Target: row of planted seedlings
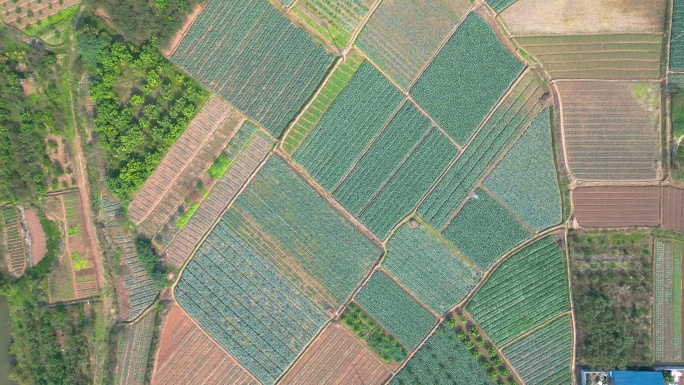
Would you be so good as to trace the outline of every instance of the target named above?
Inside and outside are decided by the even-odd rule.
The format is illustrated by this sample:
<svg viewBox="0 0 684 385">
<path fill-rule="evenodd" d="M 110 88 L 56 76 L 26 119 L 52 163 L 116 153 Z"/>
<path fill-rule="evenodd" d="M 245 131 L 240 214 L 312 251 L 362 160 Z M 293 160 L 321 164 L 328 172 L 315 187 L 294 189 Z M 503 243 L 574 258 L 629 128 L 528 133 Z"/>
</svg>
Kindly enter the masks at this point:
<svg viewBox="0 0 684 385">
<path fill-rule="evenodd" d="M 482 367 L 488 374 L 494 383 L 501 385 L 517 385 L 521 383 L 520 381 L 501 358 L 498 351 L 493 345 L 480 331 L 474 321 L 462 313 L 462 309 L 458 309 L 451 314 L 445 323 L 456 330 L 458 339 L 463 342 L 467 349 L 471 351 L 473 357 Z"/>
</svg>

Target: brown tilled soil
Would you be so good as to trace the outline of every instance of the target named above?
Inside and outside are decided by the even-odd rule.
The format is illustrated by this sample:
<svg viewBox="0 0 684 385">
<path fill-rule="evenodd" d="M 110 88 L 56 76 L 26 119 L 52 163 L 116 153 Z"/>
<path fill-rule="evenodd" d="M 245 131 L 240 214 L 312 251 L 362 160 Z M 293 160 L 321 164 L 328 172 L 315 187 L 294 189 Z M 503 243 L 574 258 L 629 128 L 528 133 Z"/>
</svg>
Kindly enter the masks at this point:
<svg viewBox="0 0 684 385">
<path fill-rule="evenodd" d="M 25 212 L 26 224 L 28 228 L 31 240 L 31 247 L 30 251 L 31 255 L 31 264 L 34 266 L 38 264 L 44 257 L 46 252 L 46 241 L 45 234 L 34 209 L 26 209 Z"/>
<path fill-rule="evenodd" d="M 199 328 L 192 321 L 180 307 L 174 306 L 165 317 L 161 332 L 159 346 L 155 356 L 155 370 L 152 377 L 152 384 L 166 385 L 207 384 L 258 384 L 255 378 L 242 367 Z"/>
<path fill-rule="evenodd" d="M 626 227 L 649 226 L 655 227 L 660 225 L 660 186 L 644 186 L 642 187 L 581 187 L 574 190 L 572 196 L 576 219 L 581 227 L 613 228 Z"/>
<path fill-rule="evenodd" d="M 283 378 L 280 383 L 285 384 L 309 384 L 320 383 L 345 385 L 358 384 L 381 384 L 388 379 L 391 372 L 390 368 L 386 365 L 356 337 L 344 326 L 338 323 L 330 323 L 321 333 Z"/>
<path fill-rule="evenodd" d="M 662 187 L 662 226 L 664 229 L 681 232 L 684 232 L 684 189 L 670 186 Z"/>
<path fill-rule="evenodd" d="M 171 56 L 182 39 L 187 31 L 192 25 L 201 12 L 204 8 L 204 6 L 198 3 L 193 9 L 192 13 L 189 14 L 184 24 L 181 29 L 177 31 L 177 32 L 171 40 L 167 48 L 162 51 L 163 55 L 167 57 L 167 58 Z"/>
<path fill-rule="evenodd" d="M 665 0 L 519 0 L 500 14 L 513 35 L 538 34 L 617 33 L 658 33 L 663 31 L 663 22 L 665 6 Z"/>
</svg>

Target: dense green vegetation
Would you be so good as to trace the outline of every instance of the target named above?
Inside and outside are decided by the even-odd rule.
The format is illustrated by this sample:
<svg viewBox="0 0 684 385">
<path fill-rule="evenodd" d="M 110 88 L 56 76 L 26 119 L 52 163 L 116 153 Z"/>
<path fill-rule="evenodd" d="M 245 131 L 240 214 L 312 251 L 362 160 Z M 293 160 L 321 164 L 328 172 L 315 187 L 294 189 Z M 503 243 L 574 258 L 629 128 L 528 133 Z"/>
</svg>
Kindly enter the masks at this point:
<svg viewBox="0 0 684 385">
<path fill-rule="evenodd" d="M 573 300 L 578 327 L 579 357 L 583 363 L 594 369 L 605 369 L 624 368 L 628 366 L 651 366 L 652 354 L 650 349 L 652 284 L 651 263 L 651 238 L 647 233 L 637 232 L 629 233 L 607 232 L 578 232 L 574 231 L 569 233 L 569 245 L 571 265 Z"/>
<path fill-rule="evenodd" d="M 673 140 L 676 141 L 684 135 L 684 91 L 679 84 L 677 84 L 671 100 L 672 124 Z M 672 154 L 672 168 L 673 178 L 679 180 L 684 180 L 684 149 L 681 145 L 677 147 L 677 151 Z"/>
<path fill-rule="evenodd" d="M 152 41 L 139 48 L 120 41 L 105 30 L 98 28 L 91 19 L 79 29 L 77 46 L 86 67 L 93 75 L 89 92 L 90 98 L 98 104 L 94 121 L 100 146 L 105 150 L 108 175 L 107 184 L 110 190 L 125 201 L 151 174 L 169 149 L 194 117 L 207 96 L 207 92 L 189 78 L 178 71 L 161 54 Z"/>
<path fill-rule="evenodd" d="M 165 265 L 161 263 L 159 258 L 154 251 L 151 243 L 148 239 L 138 238 L 135 245 L 138 257 L 142 263 L 143 266 L 148 275 L 153 281 L 155 285 L 158 289 L 162 289 L 168 285 L 168 281 L 166 279 L 167 270 Z"/>
<path fill-rule="evenodd" d="M 124 36 L 127 40 L 136 44 L 140 44 L 156 37 L 161 46 L 167 44 L 176 32 L 183 24 L 187 16 L 196 4 L 206 2 L 206 0 L 92 0 L 88 1 L 94 8 L 101 8 L 110 20 L 117 32 Z"/>
<path fill-rule="evenodd" d="M 406 349 L 397 342 L 393 337 L 389 335 L 366 313 L 361 308 L 352 302 L 341 317 L 341 321 L 345 323 L 354 333 L 367 343 L 370 348 L 381 358 L 387 362 L 393 362 L 401 363 L 407 356 Z"/>
<path fill-rule="evenodd" d="M 0 197 L 0 201 L 29 201 L 45 194 L 50 184 L 55 184 L 58 176 L 65 172 L 60 162 L 52 163 L 46 153 L 46 138 L 49 132 L 58 134 L 63 133 L 66 127 L 64 100 L 61 93 L 60 66 L 57 55 L 47 51 L 41 44 L 28 45 L 12 38 L 13 32 L 0 27 Z"/>
</svg>

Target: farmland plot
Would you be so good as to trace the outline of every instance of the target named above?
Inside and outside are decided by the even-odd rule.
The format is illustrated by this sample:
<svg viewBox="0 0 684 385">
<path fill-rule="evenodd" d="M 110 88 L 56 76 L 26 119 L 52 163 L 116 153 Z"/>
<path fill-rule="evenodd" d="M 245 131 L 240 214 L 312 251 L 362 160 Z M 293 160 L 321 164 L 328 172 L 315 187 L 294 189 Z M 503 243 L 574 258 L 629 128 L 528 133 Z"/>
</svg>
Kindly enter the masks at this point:
<svg viewBox="0 0 684 385">
<path fill-rule="evenodd" d="M 322 0 L 299 0 L 292 10 L 293 13 L 310 25 L 326 39 L 330 39 L 333 44 L 340 48 L 344 48 L 351 38 L 354 32 L 359 26 L 375 2 L 375 0 L 340 0 L 333 2 Z"/>
<path fill-rule="evenodd" d="M 654 317 L 653 329 L 654 337 L 654 361 L 662 363 L 675 363 L 682 362 L 682 259 L 684 248 L 684 244 L 675 240 L 655 239 L 655 247 L 653 299 L 654 303 L 653 313 Z"/>
<path fill-rule="evenodd" d="M 518 244 L 531 237 L 531 233 L 484 190 L 478 188 L 468 200 L 463 208 L 443 231 L 444 237 L 460 250 L 463 254 L 476 264 L 483 271 L 488 269 L 499 257 Z"/>
<path fill-rule="evenodd" d="M 295 27 L 268 2 L 260 0 L 211 0 L 187 32 L 170 58 L 207 88 L 218 94 L 262 126 L 277 138 L 318 86 L 332 62 L 332 57 L 305 32 Z"/>
<path fill-rule="evenodd" d="M 330 323 L 325 328 L 308 349 L 281 380 L 279 384 L 300 384 L 305 385 L 319 383 L 342 385 L 379 385 L 384 383 L 391 373 L 388 367 L 360 341 L 349 332 L 344 326 L 337 323 Z"/>
<path fill-rule="evenodd" d="M 498 13 L 515 3 L 518 0 L 487 0 L 487 3 Z"/>
<path fill-rule="evenodd" d="M 383 272 L 377 271 L 363 287 L 354 300 L 409 350 L 414 350 L 423 338 L 429 333 L 436 323 L 435 318 L 425 309 Z"/>
<path fill-rule="evenodd" d="M 555 243 L 552 236 L 547 236 L 527 246 L 502 263 L 494 272 L 467 305 L 466 309 L 498 347 L 514 339 L 527 331 L 570 309 L 565 265 L 561 248 Z"/>
<path fill-rule="evenodd" d="M 672 15 L 672 22 L 670 39 L 670 49 L 669 70 L 674 71 L 684 71 L 684 3 L 680 0 L 674 0 L 674 11 Z"/>
<path fill-rule="evenodd" d="M 487 23 L 472 12 L 459 27 L 410 91 L 417 103 L 452 137 L 461 145 L 465 145 L 473 134 L 524 69 L 524 65 L 515 58 L 498 39 Z"/>
<path fill-rule="evenodd" d="M 128 212 L 131 220 L 139 226 L 139 232 L 151 239 L 174 212 L 192 190 L 199 177 L 207 170 L 229 140 L 235 133 L 244 119 L 238 112 L 216 98 L 211 98 L 197 115 L 183 134 L 169 151 L 155 171 L 135 196 L 129 206 Z"/>
<path fill-rule="evenodd" d="M 560 191 L 557 177 L 552 144 L 549 107 L 539 113 L 524 133 L 503 159 L 494 169 L 483 183 L 486 188 L 524 222 L 528 224 L 533 230 L 538 231 L 562 222 L 562 211 Z"/>
<path fill-rule="evenodd" d="M 175 290 L 175 296 L 179 303 L 204 330 L 262 383 L 273 383 L 291 364 L 326 321 L 327 315 L 304 295 L 230 228 L 225 221 L 221 221 L 208 236 L 184 271 L 181 279 Z"/>
<path fill-rule="evenodd" d="M 575 218 L 580 226 L 606 228 L 648 226 L 656 226 L 660 224 L 661 207 L 660 200 L 661 188 L 656 186 L 645 186 L 641 187 L 582 187 L 574 189 L 572 196 Z"/>
<path fill-rule="evenodd" d="M 564 146 L 566 153 L 566 161 L 573 176 L 581 180 L 650 180 L 658 178 L 661 172 L 660 145 L 660 109 L 661 101 L 659 85 L 654 83 L 632 83 L 565 81 L 556 83 L 560 100 Z"/>
<path fill-rule="evenodd" d="M 333 189 L 358 157 L 389 120 L 405 98 L 397 89 L 369 64 L 364 62 L 347 85 L 326 111 L 314 129 L 307 137 L 294 155 L 294 159 L 299 163 L 328 191 Z"/>
<path fill-rule="evenodd" d="M 606 35 L 599 35 L 561 35 L 539 36 L 516 36 L 514 39 L 519 46 L 539 60 L 552 79 L 656 79 L 660 78 L 661 34 L 628 34 Z"/>
<path fill-rule="evenodd" d="M 472 5 L 468 0 L 420 0 L 414 1 L 384 0 L 379 5 L 360 34 L 357 40 L 358 47 L 390 77 L 401 86 L 404 90 L 408 90 L 423 69 L 438 51 L 443 41 L 449 37 L 450 32 L 465 17 Z"/>
<path fill-rule="evenodd" d="M 171 243 L 166 252 L 166 261 L 179 268 L 196 247 L 201 239 L 233 200 L 243 185 L 267 156 L 273 144 L 264 134 L 257 133 L 231 163 L 229 168 L 205 198 L 183 228 L 178 233 Z"/>
<path fill-rule="evenodd" d="M 446 225 L 457 209 L 468 196 L 487 172 L 516 140 L 542 109 L 545 103 L 545 94 L 531 74 L 527 73 L 519 81 L 477 134 L 473 138 L 458 159 L 442 178 L 423 202 L 418 209 L 418 213 L 431 224 L 438 229 Z"/>
<path fill-rule="evenodd" d="M 662 227 L 668 230 L 680 232 L 684 232 L 684 189 L 671 186 L 662 186 L 662 205 L 661 209 Z"/>
<path fill-rule="evenodd" d="M 351 50 L 347 55 L 346 60 L 339 63 L 330 77 L 322 87 L 321 91 L 317 94 L 311 103 L 289 131 L 283 141 L 283 147 L 286 153 L 292 155 L 303 141 L 318 123 L 333 102 L 347 85 L 360 67 L 364 60 L 356 50 Z"/>
<path fill-rule="evenodd" d="M 549 385 L 554 384 L 563 385 L 572 383 L 572 348 L 573 344 L 572 321 L 570 315 L 565 315 L 557 319 L 508 346 L 502 351 L 525 382 L 530 385 Z"/>
<path fill-rule="evenodd" d="M 19 212 L 16 208 L 7 206 L 0 208 L 0 218 L 2 221 L 0 224 L 0 236 L 2 236 L 2 244 L 0 247 L 0 256 L 2 256 L 6 264 L 7 270 L 15 277 L 21 277 L 25 272 L 27 265 L 27 250 L 23 235 L 23 231 L 21 227 L 21 220 Z"/>
<path fill-rule="evenodd" d="M 120 338 L 117 351 L 116 382 L 119 385 L 142 385 L 146 384 L 146 376 L 155 326 L 157 312 L 153 310 L 135 323 L 126 327 Z"/>
<path fill-rule="evenodd" d="M 403 224 L 393 235 L 387 245 L 387 255 L 383 262 L 383 267 L 403 285 L 434 311 L 440 314 L 444 313 L 463 299 L 479 280 L 480 275 L 468 260 L 432 233 L 423 225 L 413 228 L 407 224 Z"/>
<path fill-rule="evenodd" d="M 391 385 L 400 385 L 422 383 L 438 383 L 462 385 L 492 385 L 495 383 L 490 378 L 477 360 L 473 357 L 471 353 L 457 337 L 455 330 L 442 324 L 413 357 L 391 381 Z"/>
<path fill-rule="evenodd" d="M 79 4 L 80 0 L 21 0 L 17 1 L 11 0 L 0 0 L 0 19 L 6 23 L 11 25 L 13 24 L 19 28 L 23 29 L 37 22 L 68 8 Z"/>
<path fill-rule="evenodd" d="M 281 159 L 272 156 L 234 203 L 223 218 L 228 225 L 281 274 L 296 286 L 298 290 L 324 310 L 335 310 L 343 303 L 367 274 L 371 266 L 380 254 L 380 250 L 336 211 L 302 179 L 297 176 Z"/>
<path fill-rule="evenodd" d="M 159 346 L 155 356 L 155 369 L 151 380 L 152 385 L 223 384 L 248 385 L 255 385 L 259 382 L 248 372 L 244 369 L 214 341 L 203 333 L 179 307 L 174 305 L 165 317 L 161 331 Z"/>
</svg>

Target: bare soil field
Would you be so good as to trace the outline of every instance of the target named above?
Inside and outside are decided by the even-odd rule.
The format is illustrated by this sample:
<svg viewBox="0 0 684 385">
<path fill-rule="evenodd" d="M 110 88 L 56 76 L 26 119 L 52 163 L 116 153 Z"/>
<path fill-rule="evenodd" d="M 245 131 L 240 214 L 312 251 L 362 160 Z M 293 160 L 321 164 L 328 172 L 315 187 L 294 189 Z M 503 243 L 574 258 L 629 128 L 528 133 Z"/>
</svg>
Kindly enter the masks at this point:
<svg viewBox="0 0 684 385">
<path fill-rule="evenodd" d="M 684 189 L 671 186 L 662 187 L 662 227 L 665 229 L 680 232 L 684 232 Z"/>
<path fill-rule="evenodd" d="M 660 117 L 661 95 L 658 83 L 627 83 L 603 81 L 560 81 L 554 83 L 558 91 L 561 111 L 561 124 L 567 163 L 572 175 L 579 180 L 654 180 L 662 177 L 660 142 Z"/>
<path fill-rule="evenodd" d="M 49 182 L 49 190 L 52 191 L 74 187 L 76 186 L 76 180 L 74 170 L 74 159 L 71 145 L 68 138 L 65 136 L 56 136 L 51 134 L 46 137 L 48 145 L 47 148 L 47 153 L 54 169 L 60 169 L 65 170 L 63 174 L 58 176 Z"/>
<path fill-rule="evenodd" d="M 26 209 L 24 213 L 26 220 L 26 225 L 28 229 L 30 240 L 30 250 L 31 264 L 34 266 L 40 262 L 44 258 L 46 251 L 46 237 L 35 210 L 31 209 Z"/>
<path fill-rule="evenodd" d="M 20 28 L 24 28 L 40 20 L 44 19 L 65 9 L 80 3 L 80 0 L 21 0 L 17 1 L 11 0 L 0 0 L 0 17 L 5 23 L 12 24 Z"/>
<path fill-rule="evenodd" d="M 198 327 L 192 321 L 180 307 L 174 305 L 164 318 L 159 345 L 155 358 L 154 372 L 151 380 L 152 385 L 164 385 L 233 384 L 237 385 L 248 384 L 259 384 L 256 379 L 223 350 Z"/>
<path fill-rule="evenodd" d="M 534 34 L 575 34 L 584 33 L 647 32 L 658 33 L 663 31 L 663 21 L 665 12 L 665 0 L 519 0 L 502 12 L 501 16 L 513 35 Z"/>
<path fill-rule="evenodd" d="M 660 187 L 656 186 L 649 187 L 581 187 L 574 190 L 572 194 L 575 218 L 581 227 L 613 228 L 626 227 L 649 226 L 655 227 L 660 225 Z"/>
<path fill-rule="evenodd" d="M 381 384 L 390 377 L 391 371 L 373 352 L 368 349 L 366 344 L 357 339 L 345 326 L 337 323 L 330 323 L 321 333 L 282 379 L 280 384 L 306 384 L 321 383 L 342 385 L 361 384 Z"/>
</svg>

